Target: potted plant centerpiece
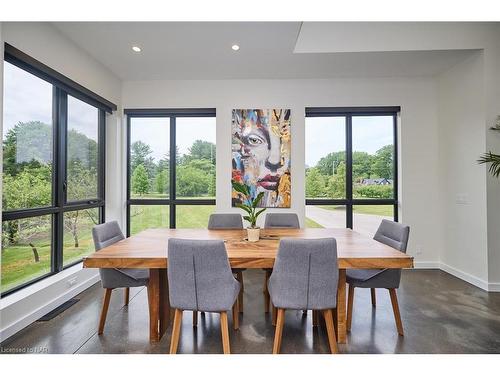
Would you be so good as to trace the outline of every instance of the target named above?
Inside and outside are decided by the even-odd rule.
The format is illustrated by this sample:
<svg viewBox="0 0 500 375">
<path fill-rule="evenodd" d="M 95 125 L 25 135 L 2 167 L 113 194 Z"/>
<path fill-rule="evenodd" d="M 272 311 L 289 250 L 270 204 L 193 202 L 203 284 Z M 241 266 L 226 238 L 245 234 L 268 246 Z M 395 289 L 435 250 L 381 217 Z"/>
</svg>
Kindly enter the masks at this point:
<svg viewBox="0 0 500 375">
<path fill-rule="evenodd" d="M 258 211 L 257 206 L 262 199 L 264 194 L 265 193 L 261 192 L 254 198 L 253 198 L 247 185 L 234 181 L 232 181 L 232 185 L 235 191 L 236 191 L 244 196 L 243 203 L 238 203 L 235 205 L 245 211 L 247 215 L 243 216 L 243 219 L 249 222 L 250 226 L 247 228 L 248 242 L 255 242 L 259 240 L 260 234 L 260 228 L 256 226 L 256 222 L 259 215 L 267 209 L 263 208 Z"/>
</svg>

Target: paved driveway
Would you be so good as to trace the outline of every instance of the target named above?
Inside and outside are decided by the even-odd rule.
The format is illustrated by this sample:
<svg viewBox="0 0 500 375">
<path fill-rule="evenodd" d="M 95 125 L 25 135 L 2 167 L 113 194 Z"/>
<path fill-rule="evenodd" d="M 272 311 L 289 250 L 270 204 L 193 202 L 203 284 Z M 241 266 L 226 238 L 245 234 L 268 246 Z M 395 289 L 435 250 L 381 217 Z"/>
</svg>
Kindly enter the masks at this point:
<svg viewBox="0 0 500 375">
<path fill-rule="evenodd" d="M 345 228 L 346 222 L 345 210 L 329 210 L 316 206 L 306 205 L 306 217 L 314 221 L 325 228 Z M 391 217 L 384 216 L 355 213 L 353 219 L 353 229 L 369 236 L 373 236 L 377 229 L 382 219 L 392 220 Z"/>
</svg>

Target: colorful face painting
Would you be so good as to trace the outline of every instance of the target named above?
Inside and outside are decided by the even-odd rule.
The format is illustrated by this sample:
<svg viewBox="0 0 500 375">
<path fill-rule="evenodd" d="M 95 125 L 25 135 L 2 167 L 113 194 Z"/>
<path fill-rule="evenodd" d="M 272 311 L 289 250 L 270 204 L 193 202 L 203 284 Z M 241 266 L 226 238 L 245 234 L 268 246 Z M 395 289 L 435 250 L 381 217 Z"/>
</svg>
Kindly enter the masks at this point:
<svg viewBox="0 0 500 375">
<path fill-rule="evenodd" d="M 250 109 L 234 109 L 232 115 L 232 180 L 246 184 L 250 189 L 253 198 L 260 192 L 264 192 L 264 196 L 259 205 L 261 207 L 278 207 L 289 208 L 291 204 L 291 184 L 290 161 L 291 144 L 290 127 L 290 109 L 268 109 L 264 110 Z M 232 190 L 232 204 L 241 203 L 243 198 L 240 194 Z"/>
</svg>

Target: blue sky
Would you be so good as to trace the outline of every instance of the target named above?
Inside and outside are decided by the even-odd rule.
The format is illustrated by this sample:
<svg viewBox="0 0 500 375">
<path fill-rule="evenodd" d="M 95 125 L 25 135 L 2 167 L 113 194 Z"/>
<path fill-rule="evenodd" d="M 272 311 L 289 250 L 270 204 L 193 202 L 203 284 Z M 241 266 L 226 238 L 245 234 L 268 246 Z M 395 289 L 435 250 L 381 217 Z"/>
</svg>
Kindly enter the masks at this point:
<svg viewBox="0 0 500 375">
<path fill-rule="evenodd" d="M 305 134 L 306 153 L 305 158 L 307 166 L 315 166 L 321 158 L 330 153 L 345 150 L 345 117 L 311 117 L 306 119 Z M 375 117 L 363 116 L 353 117 L 353 151 L 364 151 L 373 154 L 379 149 L 385 145 L 393 143 L 393 118 L 390 116 L 377 116 Z"/>
</svg>

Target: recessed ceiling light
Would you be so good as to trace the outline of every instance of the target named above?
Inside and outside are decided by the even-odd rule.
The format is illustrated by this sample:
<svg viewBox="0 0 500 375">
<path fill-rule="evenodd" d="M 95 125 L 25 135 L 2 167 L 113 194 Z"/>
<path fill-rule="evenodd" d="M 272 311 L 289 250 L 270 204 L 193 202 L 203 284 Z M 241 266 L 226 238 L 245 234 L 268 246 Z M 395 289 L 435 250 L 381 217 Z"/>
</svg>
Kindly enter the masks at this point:
<svg viewBox="0 0 500 375">
<path fill-rule="evenodd" d="M 137 46 L 132 46 L 132 50 L 135 52 L 141 52 L 141 48 Z"/>
<path fill-rule="evenodd" d="M 240 46 L 236 44 L 235 44 L 231 46 L 232 50 L 237 51 L 240 49 Z"/>
</svg>

